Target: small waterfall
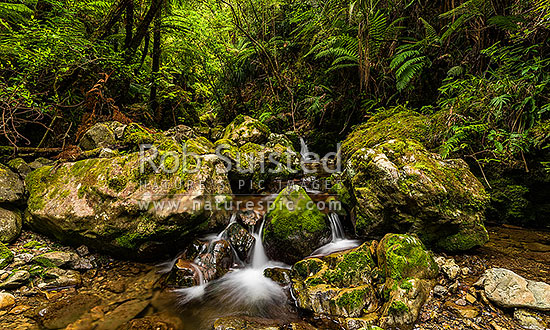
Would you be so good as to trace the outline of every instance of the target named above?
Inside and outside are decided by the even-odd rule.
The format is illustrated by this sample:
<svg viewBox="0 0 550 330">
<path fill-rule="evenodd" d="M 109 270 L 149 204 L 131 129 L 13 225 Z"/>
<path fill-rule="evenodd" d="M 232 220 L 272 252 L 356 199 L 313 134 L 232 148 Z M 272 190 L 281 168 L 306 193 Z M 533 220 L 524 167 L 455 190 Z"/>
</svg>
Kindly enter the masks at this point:
<svg viewBox="0 0 550 330">
<path fill-rule="evenodd" d="M 332 242 L 336 242 L 336 241 L 345 239 L 344 232 L 341 222 L 337 213 L 330 213 L 329 215 L 329 219 L 332 235 Z"/>
<path fill-rule="evenodd" d="M 255 242 L 252 253 L 252 257 L 251 266 L 253 269 L 264 268 L 268 265 L 269 261 L 264 249 L 263 242 L 262 234 L 265 223 L 265 218 L 264 218 L 258 232 L 253 234 L 254 239 L 255 237 Z"/>
<path fill-rule="evenodd" d="M 308 161 L 312 160 L 311 153 L 310 155 L 309 149 L 304 139 L 302 138 L 300 138 L 301 148 L 300 153 L 303 160 Z"/>
<path fill-rule="evenodd" d="M 291 313 L 286 304 L 287 297 L 282 287 L 270 279 L 264 276 L 264 270 L 269 267 L 282 267 L 287 266 L 269 260 L 265 252 L 262 239 L 262 235 L 265 223 L 265 218 L 258 231 L 254 233 L 255 243 L 250 256 L 251 261 L 242 268 L 234 268 L 221 278 L 208 282 L 202 276 L 200 280 L 201 284 L 190 288 L 177 289 L 175 292 L 179 297 L 177 302 L 181 305 L 189 316 L 185 318 L 187 329 L 202 329 L 211 328 L 215 319 L 231 315 L 243 315 L 280 320 L 288 318 Z M 211 235 L 210 239 L 214 240 L 220 235 Z M 200 274 L 200 268 L 195 271 Z"/>
<path fill-rule="evenodd" d="M 332 241 L 329 243 L 319 248 L 312 253 L 312 256 L 316 256 L 327 255 L 336 252 L 347 250 L 356 247 L 360 245 L 360 241 L 354 240 L 346 239 L 344 231 L 338 214 L 334 213 L 330 213 L 328 216 L 330 226 L 332 235 Z"/>
</svg>

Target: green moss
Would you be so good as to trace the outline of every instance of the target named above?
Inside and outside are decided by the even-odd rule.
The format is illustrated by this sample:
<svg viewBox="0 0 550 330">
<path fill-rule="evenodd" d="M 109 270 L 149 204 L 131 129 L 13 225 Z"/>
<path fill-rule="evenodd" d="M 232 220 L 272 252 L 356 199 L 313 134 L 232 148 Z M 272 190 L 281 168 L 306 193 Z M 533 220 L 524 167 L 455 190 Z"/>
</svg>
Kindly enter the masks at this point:
<svg viewBox="0 0 550 330">
<path fill-rule="evenodd" d="M 3 269 L 13 261 L 14 257 L 13 253 L 9 250 L 7 246 L 0 242 L 0 269 Z"/>
<path fill-rule="evenodd" d="M 335 301 L 336 305 L 345 308 L 349 311 L 358 309 L 365 305 L 365 301 L 367 296 L 368 296 L 369 292 L 373 288 L 354 288 L 343 291 Z"/>
<path fill-rule="evenodd" d="M 316 274 L 323 268 L 324 262 L 317 258 L 307 258 L 297 263 L 293 266 L 293 270 L 294 274 L 300 278 L 304 279 L 310 276 L 314 276 Z"/>
<path fill-rule="evenodd" d="M 36 249 L 40 248 L 44 246 L 43 244 L 37 241 L 33 240 L 31 240 L 24 244 L 23 247 L 29 249 Z"/>
<path fill-rule="evenodd" d="M 299 232 L 304 232 L 313 233 L 322 232 L 328 229 L 325 220 L 325 216 L 321 213 L 302 187 L 295 187 L 285 188 L 276 198 L 271 209 L 267 214 L 267 218 L 269 218 L 270 224 L 264 232 L 264 237 L 269 236 L 273 236 L 278 239 L 284 240 L 293 235 Z"/>
<path fill-rule="evenodd" d="M 338 263 L 331 269 L 326 271 L 323 276 L 327 283 L 340 287 L 345 287 L 358 280 L 367 274 L 370 275 L 371 270 L 374 268 L 375 264 L 373 257 L 368 249 L 362 247 L 368 247 L 367 242 L 363 246 L 353 251 L 346 253 Z"/>
<path fill-rule="evenodd" d="M 431 254 L 424 247 L 421 241 L 416 237 L 409 235 L 387 234 L 381 241 L 378 247 L 378 265 L 380 269 L 384 270 L 385 276 L 396 280 L 400 281 L 409 277 L 426 278 L 432 278 L 436 276 L 438 272 L 438 268 Z"/>
<path fill-rule="evenodd" d="M 33 262 L 43 267 L 48 268 L 55 268 L 56 266 L 52 261 L 47 258 L 39 256 L 34 258 L 33 257 Z"/>
<path fill-rule="evenodd" d="M 123 235 L 116 238 L 116 242 L 118 246 L 129 249 L 136 249 L 143 241 L 144 237 L 143 235 L 138 233 L 133 232 L 131 233 L 127 233 Z"/>
<path fill-rule="evenodd" d="M 408 311 L 409 310 L 408 306 L 404 303 L 400 301 L 392 301 L 392 302 L 388 308 L 388 312 L 391 313 L 403 313 Z"/>
<path fill-rule="evenodd" d="M 413 288 L 413 284 L 411 283 L 410 279 L 404 279 L 399 286 L 400 286 L 401 289 L 408 291 L 412 289 Z"/>
<path fill-rule="evenodd" d="M 366 123 L 359 126 L 346 138 L 342 145 L 342 155 L 345 160 L 350 158 L 356 151 L 362 148 L 369 148 L 379 143 L 392 139 L 401 138 L 405 138 L 422 142 L 428 137 L 426 133 L 430 124 L 430 120 L 426 117 L 402 106 L 398 106 L 393 108 L 379 112 Z"/>
<path fill-rule="evenodd" d="M 108 186 L 115 191 L 118 192 L 123 191 L 126 186 L 128 181 L 126 177 L 113 177 L 108 179 Z"/>
<path fill-rule="evenodd" d="M 438 247 L 447 251 L 466 251 L 474 248 L 479 247 L 489 240 L 488 232 L 481 222 L 477 224 L 470 228 L 464 228 L 457 233 L 440 239 L 437 243 Z"/>
</svg>

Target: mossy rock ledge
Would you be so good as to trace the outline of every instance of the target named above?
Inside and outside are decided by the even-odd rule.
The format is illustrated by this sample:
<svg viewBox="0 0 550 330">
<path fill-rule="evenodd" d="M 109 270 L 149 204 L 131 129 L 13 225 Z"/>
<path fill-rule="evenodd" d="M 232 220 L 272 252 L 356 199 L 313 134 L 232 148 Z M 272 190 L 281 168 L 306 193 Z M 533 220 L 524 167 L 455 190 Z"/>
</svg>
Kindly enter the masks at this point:
<svg viewBox="0 0 550 330">
<path fill-rule="evenodd" d="M 263 233 L 263 239 L 266 246 L 267 254 L 273 259 L 289 263 L 293 263 L 311 254 L 314 250 L 330 241 L 330 231 L 326 221 L 326 216 L 319 210 L 303 188 L 295 185 L 286 188 L 279 194 L 271 206 L 269 211 L 266 215 L 266 224 Z"/>
<path fill-rule="evenodd" d="M 305 259 L 292 266 L 291 277 L 293 294 L 296 299 L 298 307 L 312 312 L 316 315 L 324 315 L 336 320 L 346 329 L 357 329 L 374 327 L 407 329 L 411 327 L 418 317 L 421 308 L 429 296 L 430 291 L 435 284 L 434 280 L 438 273 L 438 267 L 430 253 L 416 236 L 403 234 L 387 234 L 380 242 L 369 241 L 354 249 L 322 257 Z"/>
<path fill-rule="evenodd" d="M 171 173 L 161 170 L 157 174 L 149 163 L 145 163 L 142 171 L 140 153 L 133 153 L 128 155 L 111 158 L 88 159 L 72 163 L 64 163 L 53 166 L 46 166 L 30 173 L 26 179 L 29 195 L 27 212 L 24 221 L 31 229 L 54 237 L 65 243 L 80 245 L 85 244 L 98 250 L 125 257 L 152 256 L 161 251 L 173 249 L 175 243 L 185 238 L 205 232 L 211 232 L 227 224 L 229 217 L 223 207 L 217 207 L 231 198 L 232 193 L 223 162 L 215 155 L 202 156 L 200 163 L 182 162 L 178 168 L 173 153 L 165 158 L 164 165 Z M 158 167 L 165 152 L 161 151 L 154 161 Z"/>
<path fill-rule="evenodd" d="M 488 240 L 488 234 L 484 226 L 484 212 L 488 202 L 488 196 L 479 180 L 472 174 L 467 164 L 462 160 L 454 159 L 444 160 L 437 154 L 430 152 L 417 141 L 409 139 L 392 139 L 369 148 L 358 149 L 347 161 L 344 176 L 344 184 L 351 197 L 352 216 L 357 236 L 381 235 L 391 231 L 416 233 L 427 244 L 451 252 L 467 250 L 484 245 Z"/>
<path fill-rule="evenodd" d="M 266 125 L 251 117 L 247 116 L 239 115 L 227 127 L 222 138 L 232 140 L 239 146 L 241 146 L 247 143 L 252 143 L 261 144 L 266 143 L 270 134 L 270 130 Z"/>
</svg>

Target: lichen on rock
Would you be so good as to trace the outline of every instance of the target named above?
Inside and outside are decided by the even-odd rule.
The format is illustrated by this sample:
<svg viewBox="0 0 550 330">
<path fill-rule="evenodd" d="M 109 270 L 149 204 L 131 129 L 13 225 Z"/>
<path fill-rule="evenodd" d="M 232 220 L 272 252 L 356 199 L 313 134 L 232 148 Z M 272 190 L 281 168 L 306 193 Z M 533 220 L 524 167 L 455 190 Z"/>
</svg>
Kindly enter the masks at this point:
<svg viewBox="0 0 550 330">
<path fill-rule="evenodd" d="M 73 163 L 65 163 L 52 167 L 43 167 L 27 175 L 26 182 L 29 192 L 27 224 L 32 229 L 55 237 L 64 242 L 78 244 L 84 243 L 99 250 L 121 255 L 149 255 L 170 241 L 177 241 L 192 234 L 214 229 L 228 222 L 227 212 L 216 206 L 230 198 L 231 191 L 223 163 L 214 155 L 200 157 L 199 163 L 185 162 L 177 163 L 174 157 L 178 155 L 160 151 L 152 163 L 161 170 L 155 173 L 155 168 L 137 153 L 105 159 L 89 159 Z"/>
<path fill-rule="evenodd" d="M 431 153 L 416 141 L 405 139 L 393 139 L 370 148 L 363 148 L 356 151 L 346 163 L 344 183 L 352 196 L 354 203 L 353 212 L 355 229 L 358 235 L 365 236 L 375 233 L 381 234 L 396 229 L 400 231 L 417 233 L 425 243 L 450 251 L 462 251 L 483 245 L 488 239 L 487 231 L 483 225 L 484 211 L 488 201 L 488 197 L 482 185 L 470 171 L 468 166 L 463 160 L 444 160 L 437 154 Z"/>
</svg>

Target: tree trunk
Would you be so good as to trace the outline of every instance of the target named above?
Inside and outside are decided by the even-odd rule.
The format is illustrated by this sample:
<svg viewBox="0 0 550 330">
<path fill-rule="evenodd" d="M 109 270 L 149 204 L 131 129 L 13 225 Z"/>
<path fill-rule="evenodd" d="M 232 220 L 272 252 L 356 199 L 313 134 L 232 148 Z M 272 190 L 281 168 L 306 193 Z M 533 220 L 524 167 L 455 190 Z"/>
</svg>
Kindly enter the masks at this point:
<svg viewBox="0 0 550 330">
<path fill-rule="evenodd" d="M 159 10 L 155 18 L 154 23 L 153 42 L 152 67 L 152 71 L 151 75 L 152 81 L 150 93 L 150 101 L 152 112 L 158 124 L 162 119 L 162 110 L 159 104 L 157 97 L 157 78 L 160 67 L 161 45 L 161 10 Z"/>
<path fill-rule="evenodd" d="M 133 0 L 129 0 L 126 6 L 126 18 L 125 39 L 125 47 L 127 50 L 130 46 L 132 41 L 133 36 L 134 14 L 134 2 Z"/>
<path fill-rule="evenodd" d="M 129 48 L 133 53 L 137 50 L 143 39 L 148 32 L 149 27 L 151 23 L 161 9 L 164 0 L 153 0 L 150 7 L 144 18 L 139 25 L 136 30 Z"/>
<path fill-rule="evenodd" d="M 104 39 L 111 34 L 111 30 L 116 23 L 120 20 L 129 0 L 120 0 L 112 6 L 107 16 L 105 24 L 102 24 L 101 28 L 97 30 L 94 34 L 94 38 L 100 37 L 98 38 Z"/>
</svg>

